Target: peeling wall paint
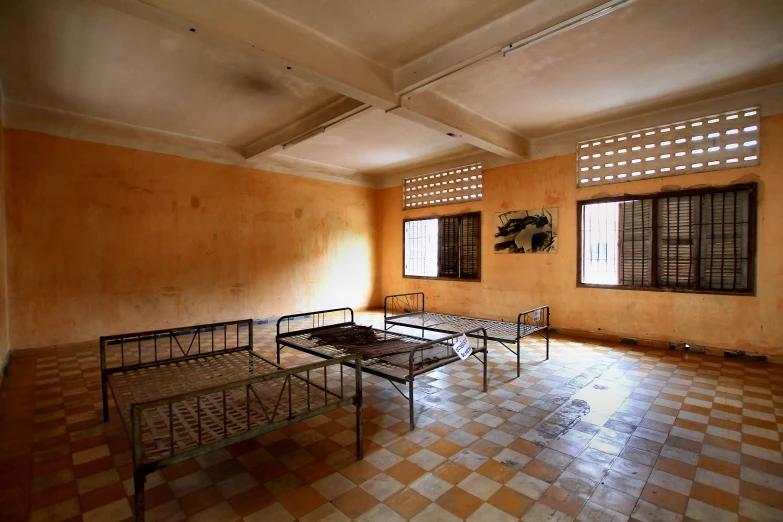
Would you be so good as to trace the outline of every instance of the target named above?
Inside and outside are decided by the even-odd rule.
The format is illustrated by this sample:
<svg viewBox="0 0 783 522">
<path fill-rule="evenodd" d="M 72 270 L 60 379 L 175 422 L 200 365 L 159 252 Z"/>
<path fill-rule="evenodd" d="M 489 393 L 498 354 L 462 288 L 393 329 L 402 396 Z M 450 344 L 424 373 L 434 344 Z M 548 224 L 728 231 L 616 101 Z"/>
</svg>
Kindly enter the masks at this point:
<svg viewBox="0 0 783 522">
<path fill-rule="evenodd" d="M 258 319 L 339 306 L 368 307 L 375 299 L 376 190 L 207 162 L 7 128 L 8 233 L 11 346 L 17 349 L 99 339 L 101 335 L 250 317 Z"/>
<path fill-rule="evenodd" d="M 783 354 L 783 226 L 783 206 L 779 200 L 783 189 L 783 114 L 762 118 L 761 166 L 579 189 L 575 185 L 575 159 L 573 153 L 484 171 L 484 196 L 481 202 L 402 212 L 400 187 L 383 189 L 380 199 L 382 221 L 379 271 L 381 275 L 383 295 L 423 290 L 428 308 L 434 311 L 491 318 L 515 319 L 517 313 L 539 305 L 550 304 L 553 327 L 587 333 L 599 333 L 622 337 L 683 342 L 726 349 L 766 354 Z M 753 297 L 583 288 L 576 288 L 576 202 L 602 196 L 652 193 L 671 189 L 747 182 L 758 179 L 757 295 Z M 459 213 L 482 210 L 482 282 L 462 282 L 402 278 L 402 219 Z M 494 254 L 492 244 L 494 212 L 543 206 L 557 206 L 560 214 L 560 249 L 555 255 L 508 256 Z"/>
</svg>

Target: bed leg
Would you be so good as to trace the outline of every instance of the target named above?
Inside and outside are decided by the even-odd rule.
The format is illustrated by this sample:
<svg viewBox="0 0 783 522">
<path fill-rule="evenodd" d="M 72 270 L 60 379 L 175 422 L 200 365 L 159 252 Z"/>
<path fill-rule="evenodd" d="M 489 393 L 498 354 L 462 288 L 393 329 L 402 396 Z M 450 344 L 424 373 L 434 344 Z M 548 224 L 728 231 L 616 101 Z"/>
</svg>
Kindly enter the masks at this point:
<svg viewBox="0 0 783 522">
<path fill-rule="evenodd" d="M 144 487 L 146 480 L 146 474 L 138 470 L 134 471 L 134 486 L 135 508 L 135 522 L 144 522 L 145 500 Z"/>
<path fill-rule="evenodd" d="M 521 361 L 520 350 L 521 352 L 520 340 L 521 339 L 517 338 L 517 348 L 516 352 L 517 360 L 517 377 L 520 377 L 521 373 Z"/>
<path fill-rule="evenodd" d="M 483 372 L 483 392 L 487 393 L 487 358 L 488 350 L 485 343 L 484 349 L 483 360 L 484 365 Z"/>
<path fill-rule="evenodd" d="M 357 355 L 354 364 L 355 390 L 355 395 L 354 402 L 356 410 L 356 426 L 357 448 L 357 460 L 363 460 L 363 436 L 362 415 L 363 397 L 362 366 L 361 357 Z M 342 387 L 342 380 L 341 382 L 341 389 Z"/>
<path fill-rule="evenodd" d="M 106 376 L 102 376 L 101 381 L 102 393 L 103 422 L 109 422 L 108 399 L 108 388 Z"/>
<path fill-rule="evenodd" d="M 549 328 L 547 328 L 546 331 L 546 360 L 549 360 Z"/>
<path fill-rule="evenodd" d="M 278 343 L 276 347 L 276 349 L 277 363 L 280 364 L 280 344 Z"/>
<path fill-rule="evenodd" d="M 413 431 L 415 427 L 414 418 L 414 381 L 411 379 L 409 382 L 409 403 L 410 425 L 410 430 Z"/>
<path fill-rule="evenodd" d="M 362 417 L 362 404 L 361 397 L 355 402 L 356 412 L 356 435 L 357 439 L 356 443 L 357 453 L 357 460 L 363 460 L 363 440 Z"/>
<path fill-rule="evenodd" d="M 102 400 L 104 422 L 108 422 L 109 418 L 108 405 L 108 381 L 106 371 L 106 340 L 102 336 L 100 339 L 100 364 L 101 378 Z"/>
</svg>

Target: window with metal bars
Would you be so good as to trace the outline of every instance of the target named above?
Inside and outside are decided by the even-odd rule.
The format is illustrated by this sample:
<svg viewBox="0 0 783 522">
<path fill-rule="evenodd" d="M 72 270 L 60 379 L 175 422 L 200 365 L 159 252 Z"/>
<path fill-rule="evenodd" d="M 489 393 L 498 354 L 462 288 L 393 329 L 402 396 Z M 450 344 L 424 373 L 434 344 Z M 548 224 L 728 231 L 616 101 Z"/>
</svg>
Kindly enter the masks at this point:
<svg viewBox="0 0 783 522">
<path fill-rule="evenodd" d="M 465 214 L 404 221 L 404 276 L 453 279 L 480 280 L 480 235 L 481 213 L 477 212 Z"/>
<path fill-rule="evenodd" d="M 630 198 L 626 196 L 578 203 L 579 234 L 578 285 L 583 286 L 602 286 L 622 288 L 696 292 L 754 294 L 756 184 L 712 189 L 671 192 Z"/>
</svg>

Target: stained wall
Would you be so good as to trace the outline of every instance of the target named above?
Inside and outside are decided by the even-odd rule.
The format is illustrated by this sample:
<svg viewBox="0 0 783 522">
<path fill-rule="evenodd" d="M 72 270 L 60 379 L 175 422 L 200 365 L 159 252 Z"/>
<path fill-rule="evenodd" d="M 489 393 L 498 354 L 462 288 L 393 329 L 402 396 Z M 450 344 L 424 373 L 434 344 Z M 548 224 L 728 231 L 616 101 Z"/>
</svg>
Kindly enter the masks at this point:
<svg viewBox="0 0 783 522">
<path fill-rule="evenodd" d="M 102 335 L 251 317 L 259 319 L 338 306 L 365 308 L 376 301 L 376 190 L 113 146 L 63 138 L 22 130 L 6 129 L 6 161 L 8 265 L 11 347 L 19 349 L 90 340 Z"/>
<path fill-rule="evenodd" d="M 584 333 L 667 341 L 682 341 L 704 346 L 761 353 L 783 353 L 783 207 L 780 200 L 783 193 L 783 114 L 762 118 L 761 166 L 577 189 L 575 185 L 575 157 L 571 154 L 484 171 L 484 196 L 482 201 L 468 204 L 402 211 L 400 186 L 383 190 L 380 199 L 381 228 L 380 271 L 383 295 L 415 291 L 424 291 L 428 308 L 437 311 L 491 318 L 515 319 L 518 312 L 543 304 L 551 305 L 551 323 L 560 329 Z M 577 288 L 577 255 L 576 214 L 577 200 L 624 194 L 641 194 L 696 187 L 725 185 L 758 180 L 757 296 L 738 296 L 585 288 Z M 402 278 L 403 219 L 458 213 L 482 210 L 482 282 L 461 282 Z M 559 251 L 555 254 L 507 255 L 493 253 L 494 213 L 503 211 L 539 208 L 544 206 L 558 207 L 559 213 Z"/>
<path fill-rule="evenodd" d="M 5 367 L 9 352 L 8 317 L 8 298 L 6 274 L 6 223 L 5 186 L 4 179 L 6 150 L 4 136 L 4 129 L 2 123 L 2 92 L 0 92 L 0 382 L 2 382 L 3 374 L 2 372 Z"/>
<path fill-rule="evenodd" d="M 201 161 L 11 129 L 5 129 L 9 320 L 11 348 L 19 349 L 95 339 L 104 334 L 243 317 L 264 318 L 334 306 L 367 307 L 381 305 L 384 294 L 423 290 L 431 310 L 511 320 L 520 310 L 546 303 L 552 307 L 552 324 L 564 331 L 688 343 L 760 353 L 781 353 L 783 335 L 783 206 L 775 202 L 783 190 L 783 153 L 775 144 L 783 141 L 783 114 L 762 119 L 761 166 L 582 189 L 575 189 L 574 155 L 566 155 L 484 171 L 484 199 L 477 203 L 402 212 L 400 187 L 376 190 Z M 747 182 L 759 182 L 757 296 L 732 296 L 576 288 L 576 201 L 595 197 Z M 482 282 L 475 283 L 402 278 L 402 219 L 477 210 L 483 211 Z M 492 250 L 494 212 L 556 205 L 560 218 L 559 252 L 552 255 L 499 255 Z"/>
</svg>

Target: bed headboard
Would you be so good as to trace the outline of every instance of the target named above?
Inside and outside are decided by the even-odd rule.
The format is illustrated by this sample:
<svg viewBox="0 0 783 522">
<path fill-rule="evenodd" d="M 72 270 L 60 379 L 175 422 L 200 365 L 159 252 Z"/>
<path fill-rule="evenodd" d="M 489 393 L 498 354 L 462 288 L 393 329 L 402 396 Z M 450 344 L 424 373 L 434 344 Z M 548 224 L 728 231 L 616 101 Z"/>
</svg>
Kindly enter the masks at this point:
<svg viewBox="0 0 783 522">
<path fill-rule="evenodd" d="M 412 314 L 421 313 L 425 311 L 424 302 L 424 292 L 415 292 L 413 293 L 399 294 L 386 296 L 384 303 L 384 319 L 393 317 L 397 317 Z"/>
<path fill-rule="evenodd" d="M 347 307 L 282 316 L 277 323 L 277 337 L 317 330 L 322 328 L 354 324 L 354 311 L 350 308 Z"/>
<path fill-rule="evenodd" d="M 246 319 L 224 322 L 105 336 L 100 337 L 100 354 L 102 375 L 130 369 L 152 366 L 164 362 L 193 359 L 220 352 L 228 352 L 253 349 L 253 319 Z"/>
</svg>

